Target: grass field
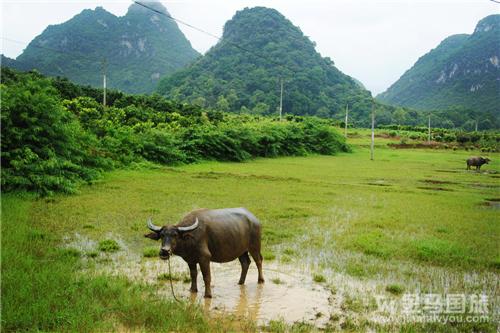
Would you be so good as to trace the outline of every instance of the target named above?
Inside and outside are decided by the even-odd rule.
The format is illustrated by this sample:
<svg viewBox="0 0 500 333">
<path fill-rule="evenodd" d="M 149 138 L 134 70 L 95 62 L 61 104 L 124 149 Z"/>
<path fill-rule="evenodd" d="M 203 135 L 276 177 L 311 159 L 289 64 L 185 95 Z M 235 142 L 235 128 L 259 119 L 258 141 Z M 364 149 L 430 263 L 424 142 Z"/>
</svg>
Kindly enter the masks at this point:
<svg viewBox="0 0 500 333">
<path fill-rule="evenodd" d="M 454 325 L 402 323 L 397 321 L 382 322 L 374 309 L 373 300 L 366 295 L 382 294 L 397 298 L 404 293 L 486 293 L 491 301 L 490 307 L 498 307 L 500 258 L 500 234 L 498 203 L 500 199 L 500 154 L 490 153 L 491 163 L 480 173 L 465 170 L 465 158 L 478 152 L 386 148 L 388 139 L 377 138 L 375 160 L 370 162 L 367 131 L 356 130 L 357 136 L 350 139 L 354 152 L 331 156 L 316 156 L 254 160 L 246 163 L 224 163 L 208 162 L 171 168 L 137 164 L 136 169 L 111 172 L 96 184 L 82 188 L 78 195 L 37 199 L 14 194 L 2 195 L 2 326 L 7 331 L 26 329 L 85 331 L 114 330 L 118 328 L 153 331 L 177 330 L 196 331 L 237 329 L 253 331 L 256 325 L 234 326 L 231 320 L 213 321 L 198 309 L 179 308 L 168 299 L 158 300 L 147 286 L 122 278 L 112 278 L 98 274 L 80 276 L 78 268 L 92 269 L 93 261 L 99 261 L 98 249 L 84 253 L 62 246 L 82 235 L 97 243 L 109 239 L 118 239 L 120 247 L 139 254 L 153 253 L 152 243 L 143 238 L 146 218 L 151 215 L 157 223 L 174 223 L 194 208 L 246 207 L 261 220 L 264 230 L 264 265 L 271 260 L 284 267 L 308 267 L 313 280 L 328 285 L 335 301 L 342 302 L 338 312 L 330 314 L 329 330 L 363 331 L 369 329 L 385 331 L 497 331 L 494 314 L 487 323 Z M 271 331 L 310 330 L 308 326 L 289 327 L 277 320 L 264 328 Z M 169 317 L 155 315 L 155 311 L 169 313 Z M 90 313 L 79 318 L 84 308 Z M 154 310 L 146 302 L 155 302 Z"/>
</svg>

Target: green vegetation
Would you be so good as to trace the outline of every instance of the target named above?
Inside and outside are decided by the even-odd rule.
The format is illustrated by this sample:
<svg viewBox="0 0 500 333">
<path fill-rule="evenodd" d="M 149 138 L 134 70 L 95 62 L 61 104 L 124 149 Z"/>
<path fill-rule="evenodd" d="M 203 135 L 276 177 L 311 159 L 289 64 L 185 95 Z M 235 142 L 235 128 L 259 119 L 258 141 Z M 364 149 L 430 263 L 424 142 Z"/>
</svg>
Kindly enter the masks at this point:
<svg viewBox="0 0 500 333">
<path fill-rule="evenodd" d="M 327 286 L 333 282 L 327 271 L 331 270 L 361 284 L 365 281 L 379 285 L 379 292 L 397 294 L 416 291 L 416 287 L 439 293 L 449 290 L 456 292 L 491 292 L 494 285 L 491 278 L 497 276 L 499 233 L 496 208 L 483 205 L 485 200 L 497 197 L 500 154 L 490 153 L 491 163 L 480 173 L 466 171 L 464 160 L 473 152 L 429 149 L 393 149 L 386 146 L 394 139 L 376 136 L 375 161 L 370 161 L 366 146 L 369 141 L 369 130 L 349 130 L 349 142 L 354 145 L 354 153 L 331 156 L 287 157 L 273 159 L 258 159 L 244 163 L 220 162 L 215 161 L 172 167 L 139 168 L 106 173 L 101 182 L 81 188 L 80 193 L 72 196 L 56 195 L 50 199 L 22 198 L 9 194 L 2 196 L 2 299 L 3 305 L 2 328 L 9 330 L 35 329 L 53 331 L 70 330 L 113 330 L 117 325 L 146 331 L 171 330 L 203 331 L 229 329 L 207 326 L 205 317 L 196 309 L 178 307 L 149 294 L 155 290 L 122 278 L 78 273 L 85 261 L 60 250 L 63 237 L 73 238 L 76 232 L 97 242 L 110 231 L 126 243 L 129 251 L 141 255 L 150 242 L 142 237 L 147 217 L 154 211 L 154 219 L 175 222 L 193 207 L 231 207 L 244 205 L 258 216 L 263 225 L 263 253 L 282 253 L 293 265 L 306 263 L 309 256 L 316 258 Z M 341 314 L 346 328 L 356 331 L 369 327 L 391 331 L 396 323 L 388 327 L 370 323 L 363 315 L 369 308 L 354 291 L 341 284 L 335 288 L 348 295 L 342 306 L 350 311 Z M 401 329 L 419 332 L 444 330 L 449 326 L 406 323 Z M 458 331 L 494 331 L 493 323 L 475 324 L 456 325 Z M 437 186 L 452 190 L 420 189 L 424 181 L 442 182 Z M 269 328 L 291 331 L 292 327 L 281 321 L 273 321 Z M 473 273 L 479 277 L 468 284 L 466 277 Z M 53 313 L 46 313 L 47 304 L 52 304 Z M 17 312 L 19 308 L 25 309 L 28 315 Z M 157 317 L 158 310 L 169 315 Z M 292 253 L 304 253 L 300 258 Z M 113 309 L 111 314 L 103 311 Z"/>
<path fill-rule="evenodd" d="M 271 281 L 273 283 L 278 285 L 286 283 L 283 280 L 277 277 L 276 278 L 272 278 Z"/>
<path fill-rule="evenodd" d="M 432 127 L 431 130 L 431 145 L 428 147 L 438 147 L 448 149 L 482 150 L 481 152 L 500 152 L 500 133 L 494 131 L 466 132 L 462 130 L 456 130 Z M 417 144 L 428 141 L 428 127 L 418 126 L 384 125 L 380 125 L 379 129 L 384 129 L 387 131 L 380 131 L 378 135 L 393 139 L 400 139 L 402 143 L 410 144 L 413 143 Z"/>
<path fill-rule="evenodd" d="M 97 276 L 93 277 L 78 273 L 81 263 L 74 250 L 61 251 L 60 242 L 61 233 L 54 234 L 50 237 L 30 237 L 34 232 L 41 235 L 57 227 L 56 223 L 34 223 L 30 214 L 36 203 L 32 198 L 9 195 L 2 195 L 2 249 L 1 253 L 2 267 L 2 313 L 1 326 L 3 332 L 36 331 L 70 331 L 74 332 L 105 331 L 116 331 L 124 327 L 140 330 L 153 331 L 165 330 L 178 331 L 183 330 L 205 332 L 210 329 L 200 309 L 194 306 L 180 305 L 171 300 L 159 299 L 152 287 L 137 284 L 122 277 Z"/>
<path fill-rule="evenodd" d="M 154 258 L 158 256 L 159 251 L 157 247 L 148 247 L 143 250 L 143 257 L 148 258 Z"/>
<path fill-rule="evenodd" d="M 185 273 L 186 274 L 177 274 L 175 273 L 171 274 L 167 273 L 163 273 L 159 275 L 158 275 L 157 279 L 161 281 L 170 281 L 168 280 L 177 281 L 182 281 L 183 283 L 187 283 L 191 282 L 191 278 L 190 278 L 189 274 Z"/>
<path fill-rule="evenodd" d="M 498 63 L 498 46 L 500 42 L 500 14 L 489 16 L 479 21 L 473 35 L 455 35 L 447 38 L 437 47 L 422 57 L 396 82 L 385 92 L 377 96 L 378 101 L 386 103 L 418 109 L 437 110 L 431 112 L 440 119 L 439 127 L 462 127 L 471 131 L 477 120 L 479 129 L 500 128 L 500 120 L 498 109 L 500 102 L 500 96 L 498 92 L 498 77 L 500 70 Z M 412 124 L 403 120 L 409 114 L 402 109 L 400 112 L 401 124 Z"/>
<path fill-rule="evenodd" d="M 102 86 L 102 60 L 106 58 L 107 83 L 109 87 L 132 93 L 152 93 L 155 89 L 159 79 L 185 66 L 200 55 L 193 49 L 175 22 L 162 15 L 157 14 L 136 4 L 132 4 L 124 17 L 117 17 L 100 7 L 93 10 L 87 9 L 66 22 L 48 27 L 30 43 L 20 56 L 14 61 L 7 61 L 7 65 L 22 70 L 36 69 L 44 74 L 52 76 L 63 76 L 81 84 L 88 84 L 94 86 Z M 148 2 L 149 5 L 162 12 L 169 13 L 159 2 Z"/>
<path fill-rule="evenodd" d="M 315 49 L 315 44 L 311 41 L 294 25 L 276 10 L 262 7 L 239 10 L 231 20 L 226 23 L 222 40 L 194 64 L 160 81 L 157 92 L 170 98 L 224 111 L 247 113 L 258 115 L 276 115 L 280 97 L 280 78 L 284 78 L 285 92 L 283 107 L 287 114 L 298 115 L 311 115 L 341 118 L 348 103 L 354 119 L 361 124 L 368 124 L 368 113 L 371 109 L 371 95 L 351 78 L 338 70 L 331 59 L 322 57 Z M 254 51 L 258 56 L 241 49 Z"/>
<path fill-rule="evenodd" d="M 125 276 L 112 276 L 99 269 L 118 259 L 100 252 L 124 251 L 150 265 L 157 252 L 143 236 L 147 216 L 174 224 L 189 210 L 199 207 L 219 208 L 245 206 L 263 222 L 263 257 L 285 267 L 305 266 L 315 282 L 345 295 L 340 306 L 345 312 L 332 314 L 331 325 L 342 315 L 341 328 L 355 331 L 367 328 L 415 331 L 444 331 L 440 325 L 390 323 L 388 327 L 371 322 L 373 300 L 365 301 L 364 294 L 380 293 L 397 295 L 422 290 L 494 294 L 499 265 L 498 179 L 500 171 L 499 136 L 494 132 L 469 133 L 435 128 L 432 137 L 438 144 L 414 150 L 407 146 L 426 141 L 425 127 L 386 126 L 376 132 L 375 161 L 369 161 L 369 130 L 349 129 L 348 146 L 329 120 L 288 115 L 283 122 L 261 116 L 231 114 L 173 102 L 159 96 L 133 96 L 114 91 L 109 92 L 109 106 L 101 107 L 99 89 L 77 86 L 64 79 L 48 79 L 35 72 L 22 74 L 2 68 L 2 279 L 2 331 L 108 331 L 127 330 L 150 331 L 258 331 L 257 325 L 238 319 L 211 320 L 197 306 L 175 303 L 158 297 L 157 288 L 167 280 L 189 282 L 188 272 L 156 275 L 148 286 Z M 270 331 L 309 331 L 315 328 L 301 322 L 290 326 L 281 320 L 273 320 L 264 328 Z M 479 172 L 464 170 L 467 156 L 484 154 L 493 160 Z M 457 326 L 460 331 L 494 331 L 493 323 L 472 323 Z M 92 248 L 75 243 L 87 238 Z M 283 283 L 278 277 L 269 281 Z M 53 194 L 48 198 L 35 194 Z"/>
<path fill-rule="evenodd" d="M 109 253 L 116 252 L 120 250 L 120 247 L 116 241 L 111 239 L 105 239 L 107 240 L 100 241 L 98 247 L 99 250 L 103 252 L 107 252 Z"/>
<path fill-rule="evenodd" d="M 313 281 L 319 283 L 321 283 L 326 282 L 326 278 L 321 274 L 314 274 L 313 277 Z"/>
<path fill-rule="evenodd" d="M 35 191 L 41 194 L 51 194 L 59 191 L 73 193 L 80 183 L 94 181 L 102 171 L 146 161 L 170 165 L 208 160 L 244 161 L 256 157 L 268 157 L 317 154 L 332 154 L 350 150 L 343 139 L 328 121 L 313 118 L 291 117 L 286 121 L 281 122 L 265 117 L 243 115 L 239 116 L 204 110 L 195 106 L 174 103 L 158 96 L 135 96 L 112 92 L 109 107 L 104 107 L 95 100 L 100 97 L 98 90 L 76 86 L 67 81 L 46 79 L 35 73 L 20 74 L 8 69 L 2 68 L 4 83 L 1 87 L 2 101 L 2 185 L 4 191 L 19 190 Z"/>
<path fill-rule="evenodd" d="M 385 290 L 390 293 L 395 295 L 399 295 L 403 293 L 404 291 L 404 287 L 397 284 L 391 284 L 387 286 Z"/>
</svg>

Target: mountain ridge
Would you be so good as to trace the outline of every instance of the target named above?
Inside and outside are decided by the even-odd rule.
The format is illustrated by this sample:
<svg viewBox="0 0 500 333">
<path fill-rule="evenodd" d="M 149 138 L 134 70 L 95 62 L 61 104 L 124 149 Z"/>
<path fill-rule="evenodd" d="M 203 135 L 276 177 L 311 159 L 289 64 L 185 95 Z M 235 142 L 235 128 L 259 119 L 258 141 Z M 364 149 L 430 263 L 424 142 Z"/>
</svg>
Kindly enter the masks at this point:
<svg viewBox="0 0 500 333">
<path fill-rule="evenodd" d="M 445 39 L 435 48 L 424 55 L 393 84 L 387 90 L 376 97 L 379 101 L 393 105 L 409 107 L 424 110 L 443 109 L 453 107 L 463 107 L 474 110 L 481 118 L 499 124 L 500 101 L 500 14 L 488 16 L 479 21 L 472 34 L 459 34 L 450 36 Z"/>
<path fill-rule="evenodd" d="M 77 83 L 95 86 L 101 85 L 103 68 L 102 59 L 106 59 L 108 82 L 110 87 L 132 93 L 149 93 L 154 91 L 160 78 L 186 65 L 200 56 L 180 30 L 175 22 L 166 17 L 134 3 L 129 7 L 125 16 L 116 16 L 99 6 L 94 9 L 86 9 L 64 23 L 49 26 L 39 35 L 33 39 L 21 55 L 15 59 L 20 63 L 16 66 L 21 69 L 34 68 L 45 74 L 53 76 L 65 76 Z M 167 9 L 158 2 L 148 2 L 147 5 L 168 14 Z M 59 54 L 50 50 L 60 50 Z"/>
<path fill-rule="evenodd" d="M 158 92 L 174 99 L 197 103 L 203 106 L 222 108 L 227 111 L 263 114 L 277 114 L 280 91 L 280 79 L 284 78 L 284 88 L 283 112 L 298 115 L 318 115 L 328 117 L 334 117 L 344 110 L 348 102 L 359 116 L 369 111 L 371 103 L 371 95 L 350 77 L 337 69 L 330 58 L 323 58 L 315 49 L 315 43 L 305 36 L 298 27 L 276 10 L 264 7 L 254 7 L 240 10 L 225 24 L 222 39 L 195 63 L 162 80 L 158 87 Z"/>
</svg>

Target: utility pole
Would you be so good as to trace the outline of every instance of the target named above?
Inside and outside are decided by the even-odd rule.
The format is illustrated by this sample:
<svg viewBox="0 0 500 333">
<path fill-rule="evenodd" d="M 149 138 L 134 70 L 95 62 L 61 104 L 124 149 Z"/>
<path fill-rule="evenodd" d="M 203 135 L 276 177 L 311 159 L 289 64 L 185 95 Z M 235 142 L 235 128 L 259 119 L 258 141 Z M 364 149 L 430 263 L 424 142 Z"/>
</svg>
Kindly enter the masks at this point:
<svg viewBox="0 0 500 333">
<path fill-rule="evenodd" d="M 281 77 L 281 86 L 280 99 L 279 116 L 279 120 L 282 121 L 282 112 L 283 96 L 283 80 Z"/>
<path fill-rule="evenodd" d="M 428 120 L 428 143 L 432 142 L 431 141 L 431 116 L 429 113 Z"/>
<path fill-rule="evenodd" d="M 103 106 L 106 106 L 106 77 L 107 63 L 105 58 L 104 57 L 102 62 L 103 70 Z"/>
<path fill-rule="evenodd" d="M 478 130 L 478 119 L 476 119 L 475 124 L 475 132 L 479 131 Z"/>
<path fill-rule="evenodd" d="M 346 108 L 345 121 L 345 138 L 347 138 L 347 134 L 348 122 L 348 104 L 346 104 Z"/>
<path fill-rule="evenodd" d="M 372 105 L 371 122 L 371 144 L 370 159 L 373 160 L 374 160 L 374 132 L 375 114 L 374 105 L 374 101 L 372 101 Z"/>
</svg>

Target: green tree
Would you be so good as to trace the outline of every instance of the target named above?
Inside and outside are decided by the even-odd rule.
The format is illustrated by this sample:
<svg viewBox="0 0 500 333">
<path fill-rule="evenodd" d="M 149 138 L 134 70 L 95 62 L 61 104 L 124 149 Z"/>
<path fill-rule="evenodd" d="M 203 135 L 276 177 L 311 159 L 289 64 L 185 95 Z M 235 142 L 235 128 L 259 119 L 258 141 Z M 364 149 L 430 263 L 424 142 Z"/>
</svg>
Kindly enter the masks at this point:
<svg viewBox="0 0 500 333">
<path fill-rule="evenodd" d="M 216 106 L 217 110 L 221 111 L 222 112 L 228 112 L 229 110 L 229 103 L 223 95 L 222 95 L 218 98 Z"/>
<path fill-rule="evenodd" d="M 7 191 L 13 189 L 30 190 L 45 194 L 57 191 L 73 192 L 82 180 L 89 181 L 95 178 L 98 174 L 98 167 L 105 165 L 105 160 L 99 157 L 99 144 L 95 137 L 84 132 L 73 114 L 63 107 L 57 96 L 57 92 L 51 85 L 50 79 L 35 79 L 30 77 L 9 85 L 1 85 L 2 103 L 2 111 L 1 116 L 2 124 L 1 141 L 2 153 L 2 188 Z"/>
<path fill-rule="evenodd" d="M 270 108 L 267 104 L 260 102 L 255 105 L 255 106 L 252 110 L 252 114 L 262 115 L 267 114 Z"/>
</svg>

